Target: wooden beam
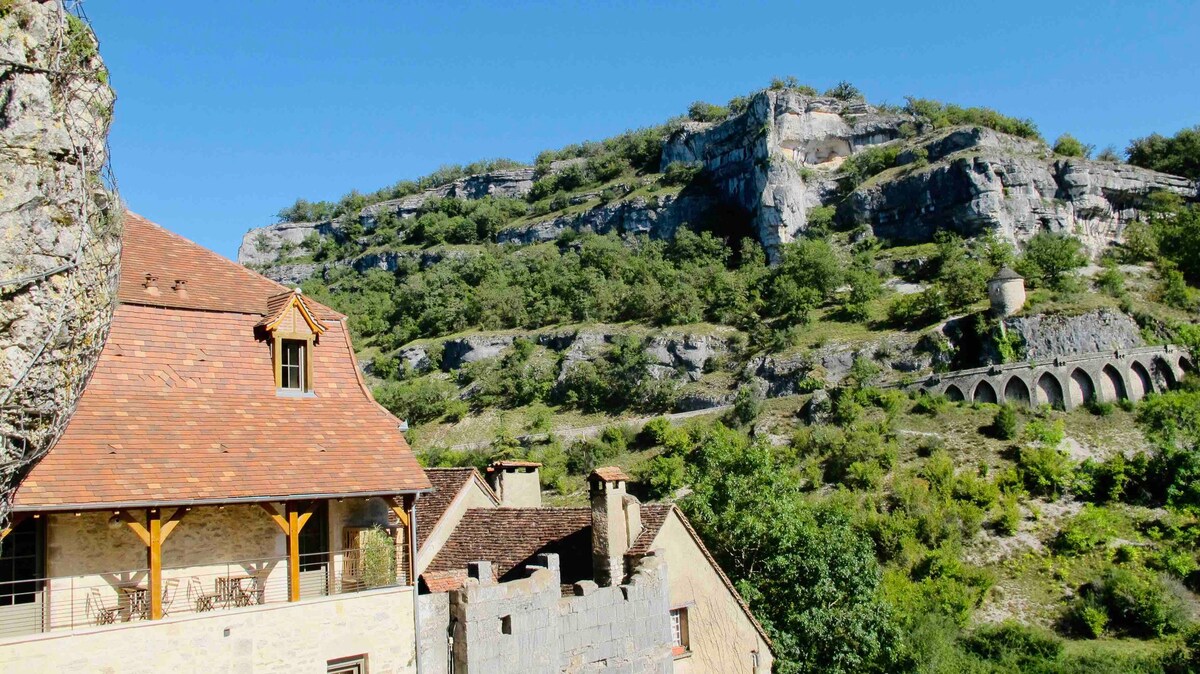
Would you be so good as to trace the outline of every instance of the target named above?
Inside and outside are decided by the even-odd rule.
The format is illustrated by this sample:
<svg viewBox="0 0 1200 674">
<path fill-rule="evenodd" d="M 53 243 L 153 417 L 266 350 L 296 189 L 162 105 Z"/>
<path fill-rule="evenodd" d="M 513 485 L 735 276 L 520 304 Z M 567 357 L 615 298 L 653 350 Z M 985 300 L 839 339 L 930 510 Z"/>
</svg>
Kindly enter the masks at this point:
<svg viewBox="0 0 1200 674">
<path fill-rule="evenodd" d="M 175 529 L 190 509 L 182 507 L 180 507 L 162 524 L 161 541 L 165 542 L 170 535 Z"/>
<path fill-rule="evenodd" d="M 278 511 L 273 505 L 267 502 L 259 502 L 258 505 L 271 516 L 272 520 L 280 527 L 286 536 L 290 531 L 287 519 L 282 515 Z"/>
<path fill-rule="evenodd" d="M 400 523 L 407 529 L 410 525 L 410 518 L 408 513 L 409 507 L 407 500 L 402 496 L 392 497 L 389 501 L 389 506 L 397 517 Z"/>
<path fill-rule="evenodd" d="M 150 534 L 146 526 L 133 517 L 127 510 L 120 510 L 117 514 L 121 521 L 125 523 L 141 540 L 144 545 L 149 546 L 151 543 Z"/>
<path fill-rule="evenodd" d="M 23 523 L 29 517 L 28 513 L 12 513 L 7 527 L 0 529 L 0 541 L 3 541 L 15 528 Z"/>
<path fill-rule="evenodd" d="M 295 602 L 300 600 L 299 568 L 300 564 L 299 543 L 299 536 L 303 528 L 311 518 L 315 508 L 315 501 L 287 503 L 287 536 L 289 564 L 289 602 Z"/>
<path fill-rule="evenodd" d="M 147 524 L 146 528 L 149 534 L 149 542 L 147 552 L 149 572 L 148 589 L 150 608 L 150 617 L 153 621 L 163 618 L 162 603 L 162 543 L 163 539 L 161 510 L 151 508 L 147 513 Z"/>
</svg>

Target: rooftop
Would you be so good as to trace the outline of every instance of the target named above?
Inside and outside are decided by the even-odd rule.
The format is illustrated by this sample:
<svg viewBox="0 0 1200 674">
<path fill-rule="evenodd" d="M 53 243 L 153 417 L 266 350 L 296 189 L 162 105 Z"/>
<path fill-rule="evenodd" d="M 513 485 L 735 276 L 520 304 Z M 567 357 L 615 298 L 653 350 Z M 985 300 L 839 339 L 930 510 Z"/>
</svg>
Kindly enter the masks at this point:
<svg viewBox="0 0 1200 674">
<path fill-rule="evenodd" d="M 100 360 L 61 439 L 24 479 L 13 499 L 16 510 L 78 509 L 356 495 L 384 495 L 429 489 L 429 484 L 399 429 L 399 421 L 374 401 L 359 372 L 343 316 L 313 301 L 307 305 L 327 327 L 312 350 L 312 393 L 300 396 L 277 395 L 271 352 L 255 327 L 267 313 L 269 300 L 288 289 L 132 214 L 124 232 L 119 302 Z M 160 284 L 156 295 L 143 283 L 147 273 L 168 279 L 186 279 L 186 294 Z"/>
</svg>

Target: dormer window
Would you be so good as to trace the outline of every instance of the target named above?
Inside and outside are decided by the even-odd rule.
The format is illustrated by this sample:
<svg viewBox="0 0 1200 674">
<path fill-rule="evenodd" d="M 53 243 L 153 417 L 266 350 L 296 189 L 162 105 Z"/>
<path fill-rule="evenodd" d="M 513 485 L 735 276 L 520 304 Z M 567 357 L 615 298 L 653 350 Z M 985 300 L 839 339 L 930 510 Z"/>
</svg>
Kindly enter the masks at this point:
<svg viewBox="0 0 1200 674">
<path fill-rule="evenodd" d="M 276 388 L 280 395 L 311 395 L 313 391 L 313 349 L 326 328 L 317 320 L 298 289 L 270 297 L 265 317 L 258 325 L 269 337 L 271 348 Z"/>
<path fill-rule="evenodd" d="M 281 346 L 280 362 L 281 374 L 279 389 L 287 391 L 303 392 L 308 390 L 306 373 L 307 365 L 307 342 L 296 339 L 281 339 Z"/>
</svg>

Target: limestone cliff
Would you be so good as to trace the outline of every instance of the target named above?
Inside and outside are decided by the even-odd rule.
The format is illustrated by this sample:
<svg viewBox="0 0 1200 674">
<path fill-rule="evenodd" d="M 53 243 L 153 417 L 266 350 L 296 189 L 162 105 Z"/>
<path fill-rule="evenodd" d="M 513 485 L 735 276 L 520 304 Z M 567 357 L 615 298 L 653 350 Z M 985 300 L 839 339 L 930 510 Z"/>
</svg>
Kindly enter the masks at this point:
<svg viewBox="0 0 1200 674">
<path fill-rule="evenodd" d="M 717 124 L 689 123 L 663 145 L 662 166 L 677 162 L 701 162 L 721 195 L 750 214 L 759 241 L 770 251 L 805 229 L 809 210 L 832 200 L 837 191 L 835 172 L 845 158 L 865 148 L 901 138 L 901 126 L 912 119 L 903 115 L 883 113 L 862 101 L 848 102 L 833 98 L 806 96 L 792 90 L 768 90 L 753 96 L 745 112 Z"/>
<path fill-rule="evenodd" d="M 969 237 L 989 230 L 1012 243 L 1021 243 L 1043 229 L 1070 233 L 1080 238 L 1094 255 L 1110 243 L 1120 241 L 1126 224 L 1137 217 L 1150 191 L 1167 190 L 1194 199 L 1198 191 L 1192 181 L 1124 164 L 1054 156 L 1044 145 L 975 126 L 944 130 L 910 142 L 911 148 L 923 148 L 930 163 L 917 162 L 911 150 L 900 158 L 911 162 L 883 173 L 861 185 L 847 197 L 845 210 L 853 221 L 870 226 L 877 236 L 899 241 L 929 241 L 937 230 L 948 229 Z"/>
<path fill-rule="evenodd" d="M 17 1 L 0 5 L 0 193 L 0 415 L 0 525 L 7 521 L 9 496 L 19 477 L 57 440 L 100 353 L 111 317 L 118 267 L 122 209 L 101 178 L 107 162 L 106 138 L 115 100 L 91 30 L 58 2 Z"/>
</svg>

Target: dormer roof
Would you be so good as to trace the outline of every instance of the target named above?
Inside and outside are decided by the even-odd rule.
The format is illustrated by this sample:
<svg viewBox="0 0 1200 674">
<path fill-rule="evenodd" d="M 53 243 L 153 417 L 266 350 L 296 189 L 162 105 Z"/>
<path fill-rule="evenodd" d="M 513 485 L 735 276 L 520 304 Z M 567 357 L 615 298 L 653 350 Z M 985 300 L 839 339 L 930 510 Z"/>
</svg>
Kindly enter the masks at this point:
<svg viewBox="0 0 1200 674">
<path fill-rule="evenodd" d="M 297 288 L 293 290 L 279 293 L 268 298 L 265 315 L 257 326 L 271 332 L 282 326 L 287 327 L 293 327 L 288 323 L 294 323 L 297 317 L 302 319 L 312 333 L 319 335 L 326 331 L 326 326 L 318 319 L 315 311 Z M 286 331 L 294 332 L 294 329 Z"/>
</svg>

